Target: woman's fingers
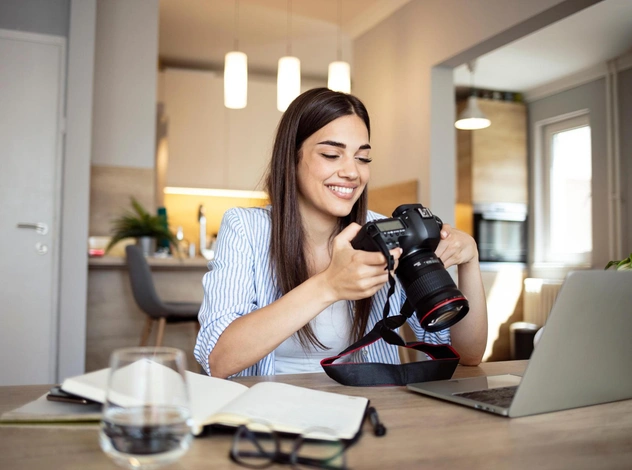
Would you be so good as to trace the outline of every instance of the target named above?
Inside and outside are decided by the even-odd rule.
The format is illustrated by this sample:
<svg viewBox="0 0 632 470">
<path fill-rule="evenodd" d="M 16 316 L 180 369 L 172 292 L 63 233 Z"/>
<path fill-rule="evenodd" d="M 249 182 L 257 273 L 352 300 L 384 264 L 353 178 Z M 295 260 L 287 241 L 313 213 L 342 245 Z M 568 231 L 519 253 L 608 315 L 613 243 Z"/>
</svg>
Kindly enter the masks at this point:
<svg viewBox="0 0 632 470">
<path fill-rule="evenodd" d="M 354 255 L 354 259 L 360 263 L 361 263 L 373 266 L 380 266 L 385 269 L 387 261 L 383 254 L 380 252 L 373 252 L 358 250 L 357 249 Z M 396 262 L 400 257 L 402 252 L 402 248 L 395 248 L 389 251 Z"/>
<path fill-rule="evenodd" d="M 446 268 L 452 266 L 466 263 L 478 257 L 476 244 L 472 237 L 464 232 L 453 228 L 445 223 L 441 231 L 441 240 L 434 253 L 442 260 Z"/>
<path fill-rule="evenodd" d="M 382 252 L 374 251 L 354 250 L 350 243 L 362 226 L 355 224 L 351 224 L 335 237 L 333 245 L 332 259 L 326 273 L 330 285 L 336 290 L 340 299 L 355 300 L 371 296 L 377 292 L 384 284 L 388 282 L 387 261 Z M 402 253 L 401 248 L 395 248 L 389 251 L 395 262 L 393 269 L 397 268 L 397 263 Z"/>
</svg>

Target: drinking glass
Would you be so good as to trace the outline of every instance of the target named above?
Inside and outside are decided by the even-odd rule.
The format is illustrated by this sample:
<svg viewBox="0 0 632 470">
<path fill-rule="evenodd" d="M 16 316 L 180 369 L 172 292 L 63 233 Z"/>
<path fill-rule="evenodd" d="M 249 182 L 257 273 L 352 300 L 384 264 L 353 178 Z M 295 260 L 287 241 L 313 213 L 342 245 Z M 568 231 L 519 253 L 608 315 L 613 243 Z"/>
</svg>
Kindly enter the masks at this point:
<svg viewBox="0 0 632 470">
<path fill-rule="evenodd" d="M 118 465 L 132 469 L 151 469 L 174 462 L 188 450 L 192 439 L 189 400 L 185 375 L 186 363 L 184 352 L 174 348 L 158 347 L 121 348 L 113 352 L 110 361 L 110 372 L 106 400 L 104 404 L 100 435 L 100 447 Z"/>
</svg>

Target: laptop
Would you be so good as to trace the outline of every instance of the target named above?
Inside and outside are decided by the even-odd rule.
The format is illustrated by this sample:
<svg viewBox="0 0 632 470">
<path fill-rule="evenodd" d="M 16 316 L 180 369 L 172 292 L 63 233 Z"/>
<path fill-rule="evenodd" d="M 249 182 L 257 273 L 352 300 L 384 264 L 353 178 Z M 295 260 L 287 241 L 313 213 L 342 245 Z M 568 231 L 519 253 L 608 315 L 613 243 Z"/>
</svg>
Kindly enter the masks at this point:
<svg viewBox="0 0 632 470">
<path fill-rule="evenodd" d="M 522 377 L 509 374 L 504 375 L 415 383 L 406 386 L 412 391 L 507 417 L 519 417 L 604 403 L 632 398 L 632 374 L 629 369 L 632 362 L 632 271 L 606 271 L 589 270 L 569 272 L 559 292 L 539 341 Z"/>
</svg>

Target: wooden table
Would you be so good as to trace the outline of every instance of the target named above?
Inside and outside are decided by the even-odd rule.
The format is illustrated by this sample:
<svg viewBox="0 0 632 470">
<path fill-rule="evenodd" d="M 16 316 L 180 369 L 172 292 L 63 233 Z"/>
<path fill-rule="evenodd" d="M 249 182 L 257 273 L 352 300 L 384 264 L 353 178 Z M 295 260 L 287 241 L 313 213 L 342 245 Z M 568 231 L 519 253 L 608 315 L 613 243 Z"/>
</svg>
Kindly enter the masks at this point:
<svg viewBox="0 0 632 470">
<path fill-rule="evenodd" d="M 628 469 L 632 468 L 632 400 L 521 418 L 509 419 L 419 395 L 400 387 L 353 388 L 339 385 L 323 374 L 306 374 L 239 379 L 243 384 L 250 385 L 263 380 L 281 381 L 322 390 L 369 397 L 389 431 L 385 437 L 377 438 L 371 432 L 371 427 L 365 422 L 364 434 L 358 443 L 348 450 L 348 464 L 353 469 L 390 469 L 395 468 L 418 469 Z M 74 469 L 89 470 L 117 468 L 99 448 L 97 437 L 98 425 L 81 426 L 6 426 L 0 427 L 0 470 Z M 229 461 L 230 435 L 215 435 L 196 439 L 188 453 L 177 463 L 165 470 L 243 468 Z M 0 387 L 0 414 L 41 396 L 48 386 L 30 386 Z M 458 367 L 454 377 L 463 377 L 511 373 L 522 374 L 527 361 L 483 363 L 480 367 Z"/>
</svg>

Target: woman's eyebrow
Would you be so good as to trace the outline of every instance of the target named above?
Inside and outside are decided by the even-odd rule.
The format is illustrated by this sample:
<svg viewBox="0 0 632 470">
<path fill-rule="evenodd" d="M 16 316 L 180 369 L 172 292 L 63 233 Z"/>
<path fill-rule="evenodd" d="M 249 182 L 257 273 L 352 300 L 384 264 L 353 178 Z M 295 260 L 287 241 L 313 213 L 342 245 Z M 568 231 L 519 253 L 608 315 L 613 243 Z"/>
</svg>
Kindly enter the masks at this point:
<svg viewBox="0 0 632 470">
<path fill-rule="evenodd" d="M 336 147 L 344 149 L 346 149 L 346 144 L 339 142 L 328 140 L 320 142 L 318 142 L 317 145 L 327 145 Z M 368 144 L 364 144 L 359 147 L 360 150 L 368 149 L 371 149 L 371 146 Z"/>
</svg>

